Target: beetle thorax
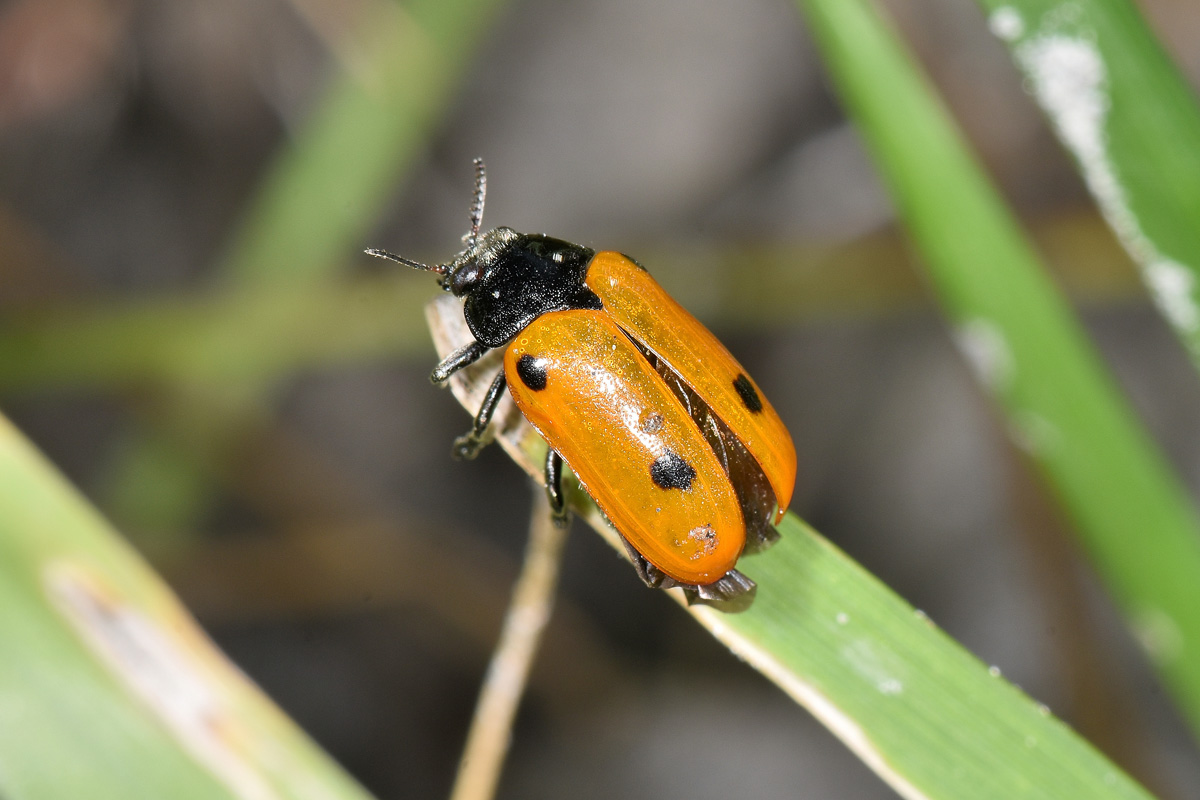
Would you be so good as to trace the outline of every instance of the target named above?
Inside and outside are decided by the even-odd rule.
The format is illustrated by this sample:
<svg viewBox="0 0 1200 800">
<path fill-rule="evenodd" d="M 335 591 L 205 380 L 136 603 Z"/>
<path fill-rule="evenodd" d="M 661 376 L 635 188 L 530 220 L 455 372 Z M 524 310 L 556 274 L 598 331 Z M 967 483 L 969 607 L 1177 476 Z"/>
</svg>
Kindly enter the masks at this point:
<svg viewBox="0 0 1200 800">
<path fill-rule="evenodd" d="M 498 347 L 506 343 L 535 318 L 553 311 L 582 308 L 602 308 L 599 298 L 583 284 L 588 266 L 594 253 L 591 249 L 539 234 L 523 234 L 508 228 L 497 228 L 482 235 L 474 247 L 467 249 L 452 261 L 444 286 L 456 295 L 465 297 L 464 312 L 468 325 L 479 342 L 489 347 Z"/>
</svg>

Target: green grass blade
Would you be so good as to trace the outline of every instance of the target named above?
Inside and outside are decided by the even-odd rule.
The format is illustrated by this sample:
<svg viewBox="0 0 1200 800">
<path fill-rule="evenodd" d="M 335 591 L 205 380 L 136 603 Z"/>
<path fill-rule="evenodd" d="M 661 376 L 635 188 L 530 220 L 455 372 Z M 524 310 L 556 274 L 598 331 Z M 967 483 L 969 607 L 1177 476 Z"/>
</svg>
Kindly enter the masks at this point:
<svg viewBox="0 0 1200 800">
<path fill-rule="evenodd" d="M 179 798 L 183 800 L 311 800 L 365 800 L 368 796 L 220 654 L 162 583 L 61 476 L 4 419 L 0 417 L 0 710 L 0 797 L 16 800 Z"/>
<path fill-rule="evenodd" d="M 1200 523 L 1184 491 L 1135 420 L 1068 308 L 1044 273 L 1032 249 L 963 142 L 954 125 L 896 37 L 864 0 L 801 0 L 828 68 L 886 180 L 901 214 L 925 259 L 925 265 L 966 354 L 1006 415 L 1013 439 L 1031 456 L 1071 517 L 1095 566 L 1196 731 L 1200 731 Z"/>
<path fill-rule="evenodd" d="M 899 597 L 790 513 L 779 527 L 783 539 L 766 552 L 744 558 L 737 567 L 758 583 L 758 596 L 747 613 L 727 615 L 701 606 L 690 612 L 721 641 L 814 714 L 876 773 L 906 798 L 1026 800 L 1149 798 L 1144 790 L 1059 720 L 973 657 Z M 497 409 L 493 424 L 499 443 L 534 480 L 541 482 L 546 446 L 506 397 Z M 458 300 L 443 295 L 428 306 L 427 315 L 440 355 L 471 340 Z M 450 389 L 469 412 L 477 410 L 495 369 L 495 358 L 452 376 Z M 577 486 L 570 489 L 572 507 L 620 553 L 625 552 L 617 534 Z"/>
<path fill-rule="evenodd" d="M 901 795 L 910 798 L 1074 798 L 1147 797 L 1146 792 L 1065 725 L 971 655 L 881 583 L 790 513 L 778 528 L 783 539 L 767 553 L 740 561 L 739 568 L 759 583 L 758 596 L 749 612 L 732 616 L 701 607 L 691 611 L 720 640 L 809 710 Z"/>
<path fill-rule="evenodd" d="M 1188 347 L 1195 363 L 1200 367 L 1200 107 L 1192 90 L 1171 62 L 1133 4 L 1125 0 L 977 0 L 989 14 L 990 27 L 1009 47 L 1033 94 L 1050 119 L 1060 140 L 1072 152 L 1088 187 L 1112 229 L 1140 267 L 1144 281 L 1162 312 Z"/>
</svg>

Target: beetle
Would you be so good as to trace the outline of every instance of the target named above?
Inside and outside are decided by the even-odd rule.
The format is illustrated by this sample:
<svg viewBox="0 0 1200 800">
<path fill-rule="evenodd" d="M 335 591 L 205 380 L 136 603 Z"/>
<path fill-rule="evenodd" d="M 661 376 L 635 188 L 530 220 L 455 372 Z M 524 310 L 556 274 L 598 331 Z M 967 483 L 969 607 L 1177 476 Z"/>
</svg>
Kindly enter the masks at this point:
<svg viewBox="0 0 1200 800">
<path fill-rule="evenodd" d="M 774 528 L 792 499 L 797 455 L 789 432 L 752 379 L 711 332 L 672 299 L 637 261 L 621 253 L 593 249 L 540 234 L 524 234 L 503 226 L 480 234 L 486 189 L 486 172 L 482 159 L 475 159 L 475 189 L 464 249 L 448 263 L 429 265 L 376 248 L 367 254 L 435 273 L 443 290 L 463 299 L 463 315 L 474 340 L 446 356 L 431 373 L 431 382 L 441 384 L 494 349 L 503 348 L 503 365 L 491 383 L 469 432 L 455 441 L 455 456 L 470 459 L 488 442 L 488 425 L 506 387 L 524 416 L 546 441 L 545 484 L 556 524 L 567 525 L 569 512 L 563 490 L 563 461 L 620 534 L 639 577 L 651 588 L 683 587 L 689 602 L 708 603 L 732 612 L 749 607 L 757 587 L 733 567 L 741 555 L 768 547 L 779 537 Z"/>
</svg>

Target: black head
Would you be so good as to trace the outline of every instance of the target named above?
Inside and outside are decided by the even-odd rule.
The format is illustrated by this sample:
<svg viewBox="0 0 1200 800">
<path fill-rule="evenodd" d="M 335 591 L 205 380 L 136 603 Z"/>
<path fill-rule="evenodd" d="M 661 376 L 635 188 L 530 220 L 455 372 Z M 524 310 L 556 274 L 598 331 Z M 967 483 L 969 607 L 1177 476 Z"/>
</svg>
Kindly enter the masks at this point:
<svg viewBox="0 0 1200 800">
<path fill-rule="evenodd" d="M 488 348 L 501 347 L 541 314 L 574 308 L 602 308 L 600 299 L 583 284 L 594 250 L 539 234 L 523 234 L 504 226 L 479 235 L 486 185 L 486 176 L 482 160 L 476 159 L 476 188 L 471 217 L 471 229 L 464 239 L 466 246 L 453 260 L 445 264 L 430 266 L 380 250 L 367 250 L 369 254 L 437 273 L 443 289 L 464 298 L 464 316 L 475 338 Z"/>
</svg>

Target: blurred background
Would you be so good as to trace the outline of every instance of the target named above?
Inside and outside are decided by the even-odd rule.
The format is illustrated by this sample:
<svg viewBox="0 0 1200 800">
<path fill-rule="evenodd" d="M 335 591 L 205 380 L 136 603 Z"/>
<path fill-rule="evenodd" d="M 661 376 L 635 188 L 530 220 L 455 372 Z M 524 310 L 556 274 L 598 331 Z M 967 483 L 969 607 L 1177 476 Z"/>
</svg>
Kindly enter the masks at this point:
<svg viewBox="0 0 1200 800">
<path fill-rule="evenodd" d="M 9 0 L 0 6 L 0 403 L 10 416 L 149 558 L 230 656 L 353 774 L 382 799 L 445 796 L 526 537 L 531 482 L 494 447 L 469 464 L 450 460 L 450 442 L 470 424 L 466 412 L 425 379 L 436 360 L 419 309 L 437 290 L 430 275 L 400 274 L 359 254 L 368 245 L 435 262 L 454 254 L 467 224 L 474 155 L 487 158 L 490 190 L 485 221 L 631 253 L 726 342 L 770 397 L 794 435 L 801 460 L 794 510 L 973 651 L 1071 724 L 1161 797 L 1195 797 L 1200 756 L 1022 457 L 1010 446 L 923 286 L 871 164 L 831 92 L 795 7 L 773 0 L 695 6 L 681 0 L 445 3 L 472 11 L 425 29 L 391 0 Z M 558 605 L 517 726 L 500 797 L 890 797 L 892 793 L 790 699 L 727 653 L 582 525 L 570 537 Z M 894 0 L 886 3 L 996 179 L 1033 232 L 1128 396 L 1194 494 L 1200 485 L 1200 390 L 1183 349 L 1156 313 L 976 5 L 958 0 Z M 1200 83 L 1200 10 L 1186 0 L 1141 0 L 1140 6 L 1193 84 Z M 339 129 L 365 98 L 387 95 L 391 81 L 419 87 L 378 113 L 410 112 L 374 127 Z M 309 245 L 304 208 L 346 219 L 335 247 Z M 354 182 L 368 188 L 344 203 L 333 189 Z"/>
</svg>

